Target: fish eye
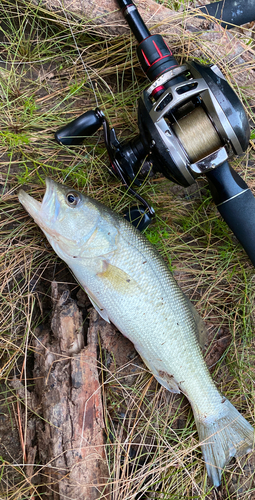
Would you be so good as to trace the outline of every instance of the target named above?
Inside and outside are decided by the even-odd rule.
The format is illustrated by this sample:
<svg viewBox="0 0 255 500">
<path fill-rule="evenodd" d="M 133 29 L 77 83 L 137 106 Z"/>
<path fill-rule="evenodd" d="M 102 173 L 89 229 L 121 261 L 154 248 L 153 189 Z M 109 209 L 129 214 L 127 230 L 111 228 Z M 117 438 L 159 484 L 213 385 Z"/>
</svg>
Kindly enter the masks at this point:
<svg viewBox="0 0 255 500">
<path fill-rule="evenodd" d="M 79 201 L 79 196 L 75 193 L 71 192 L 66 195 L 66 199 L 68 203 L 68 205 L 73 207 L 77 205 Z"/>
</svg>

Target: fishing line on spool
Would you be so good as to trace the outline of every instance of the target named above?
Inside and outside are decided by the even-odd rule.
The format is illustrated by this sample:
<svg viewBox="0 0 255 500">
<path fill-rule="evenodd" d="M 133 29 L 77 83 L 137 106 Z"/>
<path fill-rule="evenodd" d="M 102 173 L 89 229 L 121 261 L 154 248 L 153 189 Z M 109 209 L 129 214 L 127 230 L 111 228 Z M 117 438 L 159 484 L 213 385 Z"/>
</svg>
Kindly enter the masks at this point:
<svg viewBox="0 0 255 500">
<path fill-rule="evenodd" d="M 201 106 L 199 106 L 193 110 L 187 115 L 181 118 L 172 126 L 180 142 L 187 153 L 191 162 L 193 163 L 205 157 L 222 146 L 222 142 L 215 128 L 210 119 Z"/>
</svg>

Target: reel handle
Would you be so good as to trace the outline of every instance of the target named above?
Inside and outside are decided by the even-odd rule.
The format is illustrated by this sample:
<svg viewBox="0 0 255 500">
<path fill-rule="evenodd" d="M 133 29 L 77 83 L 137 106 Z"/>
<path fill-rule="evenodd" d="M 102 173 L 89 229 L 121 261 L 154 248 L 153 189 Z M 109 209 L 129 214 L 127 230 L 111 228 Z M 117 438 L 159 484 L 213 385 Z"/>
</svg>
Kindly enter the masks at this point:
<svg viewBox="0 0 255 500">
<path fill-rule="evenodd" d="M 97 108 L 95 110 L 91 110 L 81 115 L 76 119 L 66 125 L 55 133 L 55 138 L 58 143 L 62 145 L 69 146 L 77 145 L 81 144 L 86 136 L 91 136 L 99 129 L 103 122 L 104 116 L 102 112 Z"/>
<path fill-rule="evenodd" d="M 225 162 L 215 169 L 207 173 L 207 177 L 212 196 L 217 207 L 220 213 L 245 250 L 253 265 L 255 266 L 255 199 L 251 191 L 243 179 L 229 166 L 228 162 Z"/>
</svg>

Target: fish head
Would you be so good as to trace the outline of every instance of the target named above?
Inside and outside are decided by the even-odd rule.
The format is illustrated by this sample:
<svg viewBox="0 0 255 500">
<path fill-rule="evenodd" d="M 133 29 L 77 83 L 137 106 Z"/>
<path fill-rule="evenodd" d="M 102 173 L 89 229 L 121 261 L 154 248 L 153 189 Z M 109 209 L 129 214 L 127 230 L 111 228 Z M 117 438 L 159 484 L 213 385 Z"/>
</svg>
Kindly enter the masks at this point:
<svg viewBox="0 0 255 500">
<path fill-rule="evenodd" d="M 43 231 L 54 250 L 61 258 L 67 262 L 69 258 L 79 258 L 88 256 L 93 257 L 106 253 L 114 249 L 116 242 L 116 236 L 113 231 L 107 233 L 107 227 L 100 233 L 99 229 L 102 227 L 102 217 L 104 214 L 103 205 L 75 190 L 64 185 L 58 183 L 49 178 L 46 178 L 46 190 L 42 202 L 40 202 L 21 189 L 18 194 L 19 200 L 24 207 Z M 107 226 L 107 220 L 104 225 Z"/>
</svg>

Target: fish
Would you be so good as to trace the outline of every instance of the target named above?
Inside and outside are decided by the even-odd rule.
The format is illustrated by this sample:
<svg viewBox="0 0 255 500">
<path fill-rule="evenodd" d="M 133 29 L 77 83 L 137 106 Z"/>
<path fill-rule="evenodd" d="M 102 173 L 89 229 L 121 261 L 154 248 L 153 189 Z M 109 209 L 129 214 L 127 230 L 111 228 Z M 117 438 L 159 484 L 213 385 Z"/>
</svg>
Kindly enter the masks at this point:
<svg viewBox="0 0 255 500">
<path fill-rule="evenodd" d="M 42 202 L 38 201 L 23 190 L 19 190 L 18 197 L 20 202 L 45 234 L 54 251 L 65 262 L 87 294 L 92 304 L 105 321 L 113 323 L 121 333 L 131 341 L 144 362 L 160 384 L 172 393 L 183 393 L 188 399 L 192 408 L 205 464 L 208 476 L 215 487 L 220 486 L 222 471 L 233 456 L 240 457 L 252 451 L 254 443 L 254 428 L 218 390 L 206 366 L 200 345 L 204 336 L 203 321 L 191 302 L 178 285 L 163 258 L 146 237 L 124 218 L 99 202 L 69 187 L 46 178 L 46 189 Z"/>
</svg>

